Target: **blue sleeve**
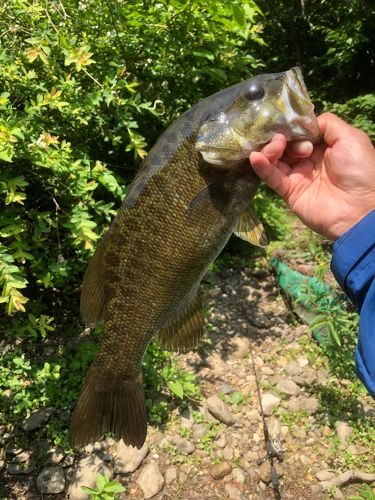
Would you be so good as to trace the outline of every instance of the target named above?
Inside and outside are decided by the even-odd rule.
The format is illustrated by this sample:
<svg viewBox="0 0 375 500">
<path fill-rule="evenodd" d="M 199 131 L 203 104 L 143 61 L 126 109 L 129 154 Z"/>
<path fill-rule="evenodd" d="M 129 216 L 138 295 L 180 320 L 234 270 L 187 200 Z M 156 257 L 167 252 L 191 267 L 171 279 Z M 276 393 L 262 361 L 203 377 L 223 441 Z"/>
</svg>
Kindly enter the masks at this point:
<svg viewBox="0 0 375 500">
<path fill-rule="evenodd" d="M 375 400 L 375 209 L 339 238 L 333 246 L 333 255 L 331 265 L 332 272 L 342 288 L 356 307 L 360 315 L 358 343 L 356 348 L 355 355 L 357 374 Z"/>
</svg>

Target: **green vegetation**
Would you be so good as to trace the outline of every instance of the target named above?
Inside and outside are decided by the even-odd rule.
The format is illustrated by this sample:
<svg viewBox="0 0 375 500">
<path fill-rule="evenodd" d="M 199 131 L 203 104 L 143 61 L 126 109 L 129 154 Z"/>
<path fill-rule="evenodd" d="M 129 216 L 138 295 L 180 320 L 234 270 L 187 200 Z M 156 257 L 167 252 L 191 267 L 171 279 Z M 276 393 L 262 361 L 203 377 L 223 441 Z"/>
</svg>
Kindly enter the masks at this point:
<svg viewBox="0 0 375 500">
<path fill-rule="evenodd" d="M 92 500 L 109 500 L 117 498 L 115 493 L 123 493 L 126 489 L 121 484 L 115 481 L 110 481 L 109 477 L 105 475 L 98 473 L 96 477 L 96 488 L 91 488 L 85 486 L 81 488 L 83 492 L 89 495 Z"/>
<path fill-rule="evenodd" d="M 79 293 L 84 269 L 98 242 L 112 220 L 141 161 L 164 128 L 179 114 L 207 95 L 261 71 L 282 71 L 298 63 L 303 67 L 307 84 L 319 108 L 334 110 L 375 137 L 375 96 L 371 49 L 375 44 L 374 8 L 370 2 L 355 0 L 347 2 L 316 0 L 312 2 L 233 0 L 174 0 L 170 1 L 140 0 L 79 1 L 5 0 L 0 7 L 0 298 L 2 330 L 0 336 L 0 426 L 5 426 L 4 439 L 21 440 L 20 423 L 34 410 L 43 406 L 57 409 L 47 425 L 32 438 L 49 438 L 66 449 L 69 418 L 85 374 L 97 351 L 101 332 L 84 329 L 79 319 Z M 180 369 L 171 355 L 152 343 L 143 361 L 149 420 L 159 425 L 167 418 L 171 405 L 200 398 L 200 390 L 193 376 Z M 319 348 L 328 355 L 331 369 L 352 380 L 355 395 L 361 391 L 353 371 L 352 351 L 355 340 L 355 315 L 332 304 L 329 314 L 315 320 L 330 331 L 330 343 Z M 290 228 L 284 205 L 266 189 L 258 192 L 254 206 L 263 219 L 270 239 L 277 238 L 286 249 L 296 245 L 288 237 Z M 326 249 L 313 240 L 304 258 L 312 260 L 320 274 L 327 259 Z M 236 255 L 229 255 L 212 269 L 236 263 Z M 230 404 L 242 405 L 240 393 L 233 394 Z M 104 494 L 103 478 L 95 495 Z"/>
</svg>

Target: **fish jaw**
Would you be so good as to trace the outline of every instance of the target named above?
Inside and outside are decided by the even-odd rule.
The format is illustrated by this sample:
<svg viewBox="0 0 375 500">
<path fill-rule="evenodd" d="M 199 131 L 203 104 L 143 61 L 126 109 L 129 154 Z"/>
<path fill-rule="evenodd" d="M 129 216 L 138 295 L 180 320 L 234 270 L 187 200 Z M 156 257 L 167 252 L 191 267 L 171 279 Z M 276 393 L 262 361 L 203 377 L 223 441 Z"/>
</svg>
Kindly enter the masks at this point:
<svg viewBox="0 0 375 500">
<path fill-rule="evenodd" d="M 265 144 L 277 133 L 285 134 L 287 140 L 308 140 L 314 143 L 320 142 L 321 138 L 317 119 L 314 113 L 314 106 L 310 99 L 299 68 L 295 67 L 285 72 L 280 73 L 259 75 L 242 83 L 240 91 L 234 96 L 231 104 L 217 113 L 212 115 L 201 126 L 198 132 L 195 147 L 200 153 L 206 162 L 224 168 L 235 169 L 254 151 L 258 150 Z M 249 88 L 258 90 L 253 98 L 249 93 Z"/>
<path fill-rule="evenodd" d="M 295 140 L 307 140 L 315 144 L 321 142 L 322 139 L 317 119 L 314 110 L 314 106 L 310 100 L 307 89 L 303 80 L 302 74 L 299 67 L 295 67 L 285 72 L 285 81 L 280 98 L 279 105 L 285 117 L 285 125 L 281 125 L 277 128 L 277 132 L 283 133 L 288 141 Z"/>
</svg>

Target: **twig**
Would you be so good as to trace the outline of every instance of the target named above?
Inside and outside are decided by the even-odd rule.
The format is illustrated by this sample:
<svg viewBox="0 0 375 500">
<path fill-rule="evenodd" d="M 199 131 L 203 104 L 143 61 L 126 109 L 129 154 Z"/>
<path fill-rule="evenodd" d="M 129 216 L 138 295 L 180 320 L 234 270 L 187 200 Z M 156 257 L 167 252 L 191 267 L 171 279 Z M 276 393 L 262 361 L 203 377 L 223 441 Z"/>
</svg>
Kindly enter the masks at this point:
<svg viewBox="0 0 375 500">
<path fill-rule="evenodd" d="M 356 470 L 349 470 L 330 480 L 321 482 L 324 491 L 334 486 L 338 487 L 348 483 L 354 482 L 358 481 L 366 483 L 370 483 L 375 482 L 375 473 L 367 473 Z"/>
</svg>

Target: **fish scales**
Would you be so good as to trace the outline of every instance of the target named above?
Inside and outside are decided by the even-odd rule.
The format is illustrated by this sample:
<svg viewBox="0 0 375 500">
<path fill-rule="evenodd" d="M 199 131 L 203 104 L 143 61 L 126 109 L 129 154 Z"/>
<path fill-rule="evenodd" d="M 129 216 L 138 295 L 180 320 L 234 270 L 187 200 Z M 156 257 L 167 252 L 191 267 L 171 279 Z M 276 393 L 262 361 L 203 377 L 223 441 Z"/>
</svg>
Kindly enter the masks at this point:
<svg viewBox="0 0 375 500">
<path fill-rule="evenodd" d="M 142 382 L 141 367 L 144 353 L 152 337 L 159 333 L 160 340 L 166 345 L 182 350 L 192 347 L 202 334 L 203 319 L 198 291 L 199 284 L 209 265 L 222 250 L 248 206 L 259 184 L 258 179 L 247 164 L 244 169 L 244 157 L 238 157 L 233 165 L 232 156 L 235 146 L 228 147 L 229 160 L 219 167 L 205 157 L 214 151 L 214 162 L 218 162 L 216 143 L 207 151 L 197 151 L 197 141 L 201 129 L 236 100 L 236 109 L 242 105 L 242 96 L 250 84 L 250 80 L 211 96 L 180 117 L 161 137 L 146 159 L 109 231 L 105 235 L 87 269 L 82 289 L 81 306 L 82 315 L 87 324 L 94 325 L 101 320 L 105 320 L 105 329 L 100 350 L 87 375 L 73 415 L 70 438 L 73 446 L 81 446 L 98 439 L 107 431 L 121 438 L 127 443 L 141 448 L 146 437 L 147 417 Z M 250 215 L 241 234 L 251 235 L 256 224 Z"/>
</svg>

